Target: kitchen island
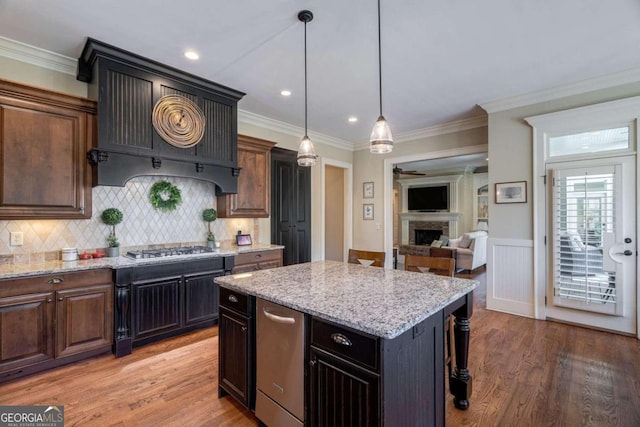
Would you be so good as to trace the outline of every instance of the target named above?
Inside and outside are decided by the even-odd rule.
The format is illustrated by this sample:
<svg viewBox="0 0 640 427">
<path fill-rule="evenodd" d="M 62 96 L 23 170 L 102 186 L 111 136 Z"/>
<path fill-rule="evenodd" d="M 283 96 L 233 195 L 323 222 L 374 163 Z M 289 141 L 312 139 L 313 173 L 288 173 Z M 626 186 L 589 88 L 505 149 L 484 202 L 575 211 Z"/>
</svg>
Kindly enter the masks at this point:
<svg viewBox="0 0 640 427">
<path fill-rule="evenodd" d="M 348 420 L 345 425 L 444 425 L 445 391 L 445 319 L 452 314 L 455 320 L 455 367 L 448 380 L 456 408 L 467 409 L 471 392 L 471 379 L 467 366 L 469 342 L 469 319 L 472 313 L 472 291 L 478 285 L 475 281 L 328 261 L 319 261 L 252 273 L 219 277 L 215 279 L 222 287 L 248 297 L 247 307 L 255 307 L 251 302 L 257 297 L 307 314 L 306 351 L 307 367 L 305 421 L 307 425 L 334 425 L 337 419 Z M 256 362 L 249 357 L 248 377 L 251 388 L 251 372 Z M 221 323 L 220 338 L 222 347 L 224 332 Z M 251 333 L 247 348 L 252 349 Z M 258 314 L 248 313 L 248 319 Z"/>
</svg>

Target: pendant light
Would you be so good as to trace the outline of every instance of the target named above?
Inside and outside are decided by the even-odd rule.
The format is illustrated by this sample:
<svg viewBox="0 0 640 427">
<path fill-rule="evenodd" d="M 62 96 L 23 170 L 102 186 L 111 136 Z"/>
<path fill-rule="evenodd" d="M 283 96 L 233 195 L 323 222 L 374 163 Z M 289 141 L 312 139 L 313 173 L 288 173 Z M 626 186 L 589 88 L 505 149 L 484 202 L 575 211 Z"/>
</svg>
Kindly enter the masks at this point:
<svg viewBox="0 0 640 427">
<path fill-rule="evenodd" d="M 390 128 L 382 113 L 382 76 L 381 53 L 381 25 L 380 0 L 378 0 L 378 36 L 379 82 L 379 104 L 380 114 L 373 128 L 370 138 L 370 152 L 380 154 L 392 152 L 393 147 L 393 139 Z"/>
<path fill-rule="evenodd" d="M 307 167 L 315 165 L 317 156 L 312 142 L 307 134 L 307 34 L 306 29 L 307 23 L 313 19 L 312 11 L 304 10 L 298 13 L 298 19 L 305 24 L 304 31 L 304 69 L 305 91 L 305 128 L 304 126 L 305 133 L 303 138 L 300 143 L 297 156 L 297 161 L 298 165 Z"/>
</svg>

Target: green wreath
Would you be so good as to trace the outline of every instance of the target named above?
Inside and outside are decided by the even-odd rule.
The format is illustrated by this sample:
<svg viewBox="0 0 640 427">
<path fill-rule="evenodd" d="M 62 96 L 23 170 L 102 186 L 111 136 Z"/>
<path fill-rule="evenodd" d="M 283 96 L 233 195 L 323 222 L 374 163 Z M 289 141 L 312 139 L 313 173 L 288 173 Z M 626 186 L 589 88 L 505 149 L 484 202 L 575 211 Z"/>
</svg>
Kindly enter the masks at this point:
<svg viewBox="0 0 640 427">
<path fill-rule="evenodd" d="M 180 189 L 176 186 L 167 181 L 164 180 L 156 182 L 151 188 L 150 193 L 150 200 L 153 207 L 162 211 L 168 212 L 176 209 L 177 206 L 182 203 L 182 198 Z"/>
</svg>

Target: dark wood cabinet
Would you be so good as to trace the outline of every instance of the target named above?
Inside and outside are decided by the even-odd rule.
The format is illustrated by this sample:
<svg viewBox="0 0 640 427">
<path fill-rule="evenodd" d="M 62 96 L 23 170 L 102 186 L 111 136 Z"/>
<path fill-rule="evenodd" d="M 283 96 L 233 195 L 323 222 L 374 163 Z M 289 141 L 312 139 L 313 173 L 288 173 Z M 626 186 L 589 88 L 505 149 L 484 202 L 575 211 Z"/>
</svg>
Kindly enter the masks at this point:
<svg viewBox="0 0 640 427">
<path fill-rule="evenodd" d="M 96 106 L 93 101 L 0 80 L 0 188 L 0 219 L 85 219 L 91 217 L 91 174 L 86 158 L 86 151 L 91 148 L 94 139 Z"/>
<path fill-rule="evenodd" d="M 275 244 L 284 245 L 283 264 L 288 265 L 307 262 L 311 260 L 311 171 L 309 167 L 302 167 L 297 164 L 297 152 L 275 148 L 272 151 L 272 163 L 271 242 Z"/>
<path fill-rule="evenodd" d="M 55 275 L 50 275 L 0 281 L 0 381 L 7 380 L 102 353 L 111 351 L 113 339 L 113 289 L 111 270 L 105 269 Z"/>
<path fill-rule="evenodd" d="M 184 320 L 185 325 L 191 325 L 217 319 L 219 316 L 219 310 L 218 299 L 219 287 L 214 281 L 214 277 L 220 274 L 203 274 L 199 275 L 189 275 L 184 277 L 184 293 L 185 297 Z"/>
<path fill-rule="evenodd" d="M 246 407 L 254 410 L 255 402 L 255 333 L 254 298 L 225 288 L 220 288 L 219 348 L 219 397 L 229 394 Z"/>
<path fill-rule="evenodd" d="M 380 378 L 377 374 L 311 346 L 310 355 L 310 426 L 342 426 L 365 427 L 377 425 L 379 417 Z"/>
<path fill-rule="evenodd" d="M 0 298 L 0 350 L 0 381 L 13 371 L 22 367 L 50 360 L 55 357 L 53 341 L 54 337 L 53 331 L 54 319 L 54 292 L 45 292 L 43 293 L 11 296 Z"/>
<path fill-rule="evenodd" d="M 241 253 L 235 256 L 234 267 L 232 271 L 233 274 L 260 270 L 279 267 L 283 265 L 283 249 L 275 249 L 273 250 L 253 251 L 251 252 Z"/>
<path fill-rule="evenodd" d="M 311 323 L 309 407 L 310 426 L 334 426 L 433 426 L 444 425 L 445 395 L 444 383 L 445 379 L 443 314 L 441 310 L 394 339 L 380 338 L 313 317 Z"/>
<path fill-rule="evenodd" d="M 56 358 L 67 357 L 99 348 L 110 348 L 113 340 L 113 283 L 108 283 L 57 291 L 56 296 Z"/>
<path fill-rule="evenodd" d="M 132 301 L 133 307 L 132 332 L 133 342 L 137 345 L 185 332 L 196 327 L 212 325 L 218 320 L 219 311 L 218 306 L 218 285 L 213 281 L 214 277 L 224 274 L 224 269 L 216 271 L 147 280 L 132 283 Z"/>
<path fill-rule="evenodd" d="M 238 135 L 238 166 L 241 170 L 238 179 L 238 193 L 217 197 L 218 217 L 223 218 L 265 218 L 269 217 L 270 206 L 271 178 L 270 152 L 276 143 L 242 135 Z"/>
<path fill-rule="evenodd" d="M 151 336 L 162 334 L 177 329 L 181 326 L 180 316 L 181 296 L 180 298 L 181 276 L 173 278 L 158 279 L 150 281 L 136 282 L 132 283 L 133 293 L 132 297 L 133 309 L 133 334 L 134 340 L 141 340 Z"/>
<path fill-rule="evenodd" d="M 115 337 L 114 352 L 118 358 L 131 353 L 133 348 L 198 329 L 215 325 L 218 321 L 219 310 L 218 301 L 219 285 L 213 281 L 215 277 L 231 273 L 233 262 L 233 256 L 194 259 L 121 268 L 114 270 L 115 293 Z"/>
</svg>

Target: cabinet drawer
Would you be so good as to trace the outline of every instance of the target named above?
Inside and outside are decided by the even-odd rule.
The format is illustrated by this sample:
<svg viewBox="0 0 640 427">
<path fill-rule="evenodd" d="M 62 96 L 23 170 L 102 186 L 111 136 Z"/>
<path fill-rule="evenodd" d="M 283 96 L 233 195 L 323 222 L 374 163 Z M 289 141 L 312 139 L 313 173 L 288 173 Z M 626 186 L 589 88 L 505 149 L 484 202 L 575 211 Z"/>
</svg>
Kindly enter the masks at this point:
<svg viewBox="0 0 640 427">
<path fill-rule="evenodd" d="M 269 261 L 274 261 L 282 259 L 282 250 L 266 250 L 264 251 L 260 251 L 241 253 L 235 256 L 235 265 L 237 266 L 245 264 L 259 263 L 263 263 Z"/>
<path fill-rule="evenodd" d="M 100 269 L 98 270 L 92 270 L 68 273 L 54 274 L 50 274 L 24 278 L 4 280 L 0 281 L 0 297 L 28 294 L 33 293 L 68 289 L 88 286 L 100 284 L 112 283 L 112 271 L 109 269 Z"/>
<path fill-rule="evenodd" d="M 231 309 L 237 312 L 251 317 L 249 301 L 248 300 L 248 296 L 242 293 L 235 291 L 222 287 L 220 287 L 220 306 L 226 307 Z"/>
<path fill-rule="evenodd" d="M 312 345 L 322 348 L 334 354 L 339 355 L 351 361 L 377 371 L 379 367 L 379 339 L 372 336 L 314 318 L 312 319 L 311 340 Z"/>
</svg>

